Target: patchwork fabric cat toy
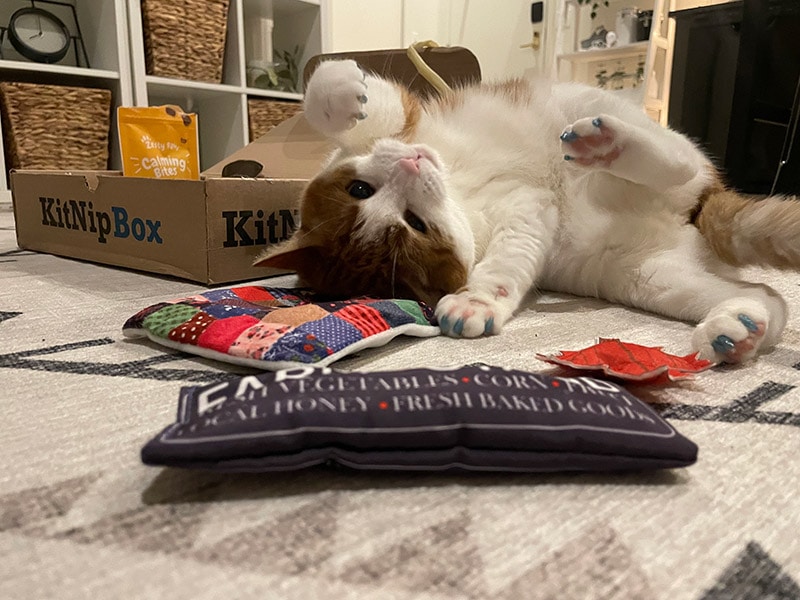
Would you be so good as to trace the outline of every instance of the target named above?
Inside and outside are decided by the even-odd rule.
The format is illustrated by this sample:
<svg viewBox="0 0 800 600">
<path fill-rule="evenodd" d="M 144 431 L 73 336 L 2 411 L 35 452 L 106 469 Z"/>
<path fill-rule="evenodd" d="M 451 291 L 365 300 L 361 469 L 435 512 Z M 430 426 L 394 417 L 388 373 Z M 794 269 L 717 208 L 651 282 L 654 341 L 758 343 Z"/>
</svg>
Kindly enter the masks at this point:
<svg viewBox="0 0 800 600">
<path fill-rule="evenodd" d="M 308 82 L 304 109 L 309 123 L 338 142 L 339 148 L 305 190 L 301 208 L 302 225 L 288 242 L 266 252 L 255 264 L 295 270 L 303 282 L 319 292 L 336 296 L 414 297 L 433 305 L 442 331 L 453 336 L 471 337 L 499 333 L 531 288 L 597 297 L 697 324 L 691 343 L 702 358 L 737 363 L 776 343 L 787 321 L 787 303 L 772 289 L 740 280 L 736 267 L 751 263 L 791 269 L 800 266 L 800 203 L 795 199 L 750 200 L 726 189 L 709 159 L 688 139 L 651 121 L 641 109 L 610 93 L 574 83 L 512 81 L 467 87 L 424 102 L 397 84 L 363 72 L 354 61 L 323 61 Z"/>
</svg>

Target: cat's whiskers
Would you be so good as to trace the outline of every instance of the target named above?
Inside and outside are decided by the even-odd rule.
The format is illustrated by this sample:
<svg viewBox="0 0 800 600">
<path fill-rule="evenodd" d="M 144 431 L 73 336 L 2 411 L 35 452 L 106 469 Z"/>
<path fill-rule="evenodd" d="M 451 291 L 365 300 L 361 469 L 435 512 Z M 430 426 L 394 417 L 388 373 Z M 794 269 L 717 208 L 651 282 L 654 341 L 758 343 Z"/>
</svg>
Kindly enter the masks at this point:
<svg viewBox="0 0 800 600">
<path fill-rule="evenodd" d="M 303 235 L 308 235 L 319 229 L 324 226 L 332 222 L 342 221 L 344 225 L 345 217 L 340 215 L 323 221 L 307 231 L 303 232 L 302 231 Z M 337 231 L 342 230 L 340 226 Z"/>
<path fill-rule="evenodd" d="M 349 221 L 343 216 L 339 220 L 341 221 L 340 225 L 339 225 L 334 233 L 334 237 L 338 237 L 343 234 L 343 230 L 348 228 L 350 225 Z M 355 235 L 357 231 L 358 227 L 353 227 L 352 233 Z"/>
<path fill-rule="evenodd" d="M 394 248 L 392 253 L 393 257 L 392 267 L 391 282 L 391 293 L 392 297 L 396 297 L 396 269 L 398 256 L 398 252 L 397 248 Z"/>
<path fill-rule="evenodd" d="M 336 204 L 342 206 L 346 206 L 348 203 L 340 198 L 335 194 L 327 194 L 321 197 L 321 200 L 326 203 L 331 203 Z"/>
</svg>

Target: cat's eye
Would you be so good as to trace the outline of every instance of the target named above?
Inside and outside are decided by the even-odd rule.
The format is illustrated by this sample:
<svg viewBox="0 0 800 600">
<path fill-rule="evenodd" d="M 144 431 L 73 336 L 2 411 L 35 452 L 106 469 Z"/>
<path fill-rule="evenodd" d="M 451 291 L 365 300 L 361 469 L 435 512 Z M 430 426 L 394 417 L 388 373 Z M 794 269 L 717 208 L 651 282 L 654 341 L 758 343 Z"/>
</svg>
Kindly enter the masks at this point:
<svg viewBox="0 0 800 600">
<path fill-rule="evenodd" d="M 360 180 L 354 180 L 348 185 L 347 190 L 351 197 L 362 200 L 370 197 L 375 194 L 375 190 L 371 185 L 364 181 Z"/>
<path fill-rule="evenodd" d="M 412 212 L 407 210 L 404 214 L 403 218 L 410 227 L 424 234 L 427 232 L 427 226 L 417 215 Z"/>
</svg>

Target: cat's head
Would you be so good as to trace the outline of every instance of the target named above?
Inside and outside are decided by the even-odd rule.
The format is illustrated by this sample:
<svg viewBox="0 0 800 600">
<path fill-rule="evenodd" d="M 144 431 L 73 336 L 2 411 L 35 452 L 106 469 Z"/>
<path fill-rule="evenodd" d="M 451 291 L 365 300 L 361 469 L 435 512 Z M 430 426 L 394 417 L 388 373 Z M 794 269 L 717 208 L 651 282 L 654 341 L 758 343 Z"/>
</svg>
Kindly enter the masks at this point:
<svg viewBox="0 0 800 600">
<path fill-rule="evenodd" d="M 444 295 L 463 287 L 473 259 L 474 243 L 470 227 L 463 212 L 447 194 L 447 171 L 437 154 L 426 146 L 405 144 L 396 140 L 378 140 L 368 154 L 355 155 L 340 150 L 325 168 L 307 185 L 301 204 L 301 226 L 287 242 L 265 252 L 254 264 L 296 271 L 302 283 L 321 293 L 334 297 L 371 296 L 389 298 L 415 298 L 433 305 Z"/>
</svg>

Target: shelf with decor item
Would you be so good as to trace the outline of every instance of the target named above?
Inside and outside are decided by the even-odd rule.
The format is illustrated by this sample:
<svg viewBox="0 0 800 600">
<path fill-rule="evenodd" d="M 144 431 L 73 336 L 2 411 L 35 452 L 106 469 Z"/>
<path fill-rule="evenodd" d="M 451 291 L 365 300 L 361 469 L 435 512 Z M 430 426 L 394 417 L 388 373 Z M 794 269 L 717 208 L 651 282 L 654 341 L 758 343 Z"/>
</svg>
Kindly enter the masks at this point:
<svg viewBox="0 0 800 600">
<path fill-rule="evenodd" d="M 559 0 L 559 8 L 556 26 L 556 72 L 559 79 L 577 81 L 612 90 L 630 90 L 643 87 L 646 60 L 649 48 L 650 30 L 652 25 L 654 0 L 646 0 L 635 7 L 627 0 Z"/>
<path fill-rule="evenodd" d="M 6 108 L 0 122 L 0 202 L 11 201 L 8 172 L 11 168 L 39 168 L 56 166 L 63 169 L 80 168 L 87 160 L 104 162 L 103 168 L 119 168 L 121 164 L 115 125 L 115 107 L 129 104 L 133 101 L 126 0 L 106 0 L 102 3 L 95 0 L 4 0 L 0 5 L 0 79 L 5 85 Z M 58 135 L 63 138 L 57 152 L 27 151 L 35 145 L 46 146 L 48 138 Z M 91 140 L 91 148 L 79 147 L 82 139 Z M 19 42 L 30 39 L 30 47 Z M 33 130 L 23 124 L 34 123 Z M 74 152 L 69 145 L 70 140 L 75 144 Z M 38 141 L 29 137 L 41 135 Z"/>
<path fill-rule="evenodd" d="M 644 67 L 649 45 L 648 41 L 643 41 L 620 46 L 615 46 L 610 48 L 594 49 L 559 55 L 559 71 L 564 61 L 570 63 L 571 80 L 586 82 L 605 89 L 626 89 L 638 87 L 644 79 Z"/>
<path fill-rule="evenodd" d="M 253 100 L 287 106 L 287 115 L 294 113 L 292 105 L 300 106 L 302 91 L 300 75 L 305 64 L 311 57 L 325 51 L 322 40 L 322 23 L 326 16 L 328 0 L 129 0 L 129 13 L 134 101 L 137 106 L 176 104 L 188 112 L 198 114 L 201 168 L 205 169 L 222 160 L 252 140 L 251 108 Z M 154 30 L 156 16 L 171 13 L 170 31 L 162 23 Z M 208 5 L 213 7 L 207 11 L 202 8 Z"/>
</svg>

